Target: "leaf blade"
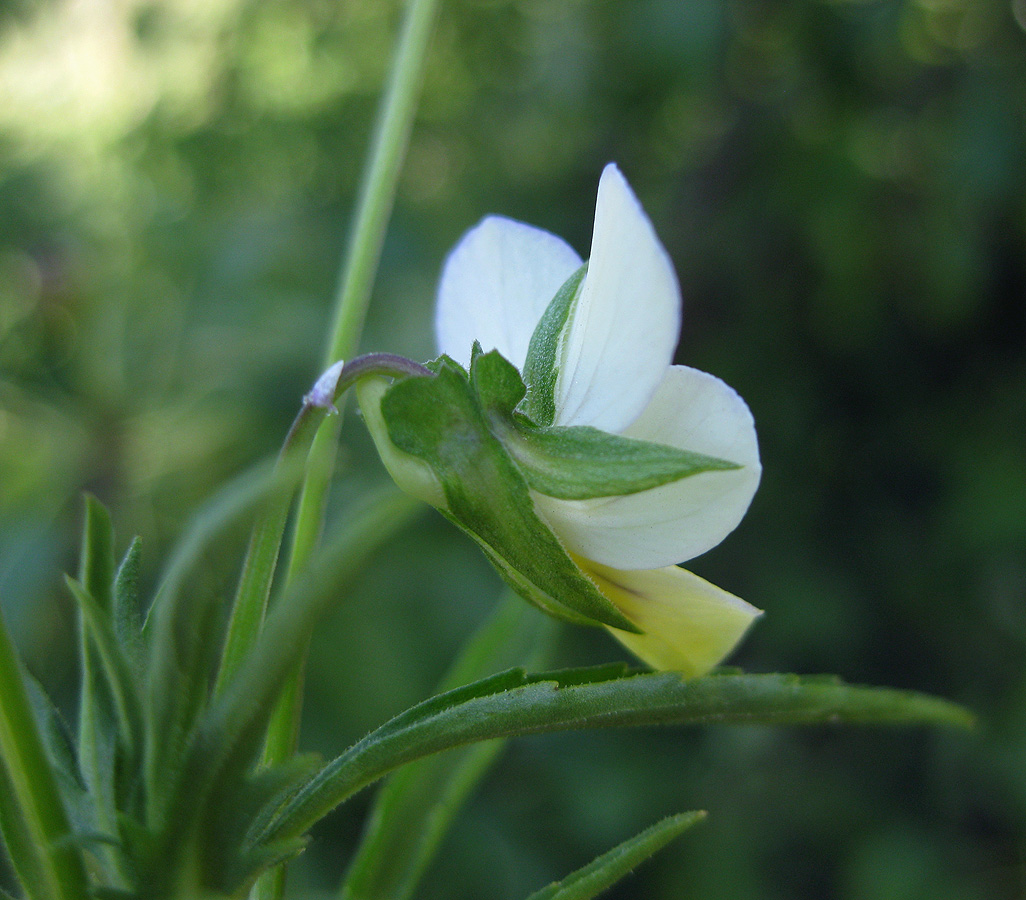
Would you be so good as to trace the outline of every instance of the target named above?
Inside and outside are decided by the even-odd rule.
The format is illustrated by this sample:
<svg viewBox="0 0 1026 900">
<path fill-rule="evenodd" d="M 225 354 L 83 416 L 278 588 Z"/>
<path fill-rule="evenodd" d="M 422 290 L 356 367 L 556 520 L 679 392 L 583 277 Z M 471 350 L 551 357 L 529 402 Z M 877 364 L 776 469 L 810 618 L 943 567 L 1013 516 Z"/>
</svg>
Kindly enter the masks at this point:
<svg viewBox="0 0 1026 900">
<path fill-rule="evenodd" d="M 509 687 L 509 677 L 498 691 L 471 697 L 473 686 L 447 696 L 461 695 L 449 706 L 444 695 L 416 707 L 366 737 L 333 761 L 284 809 L 271 834 L 300 834 L 334 807 L 387 772 L 412 760 L 455 746 L 496 737 L 570 729 L 667 724 L 740 723 L 765 724 L 927 724 L 969 727 L 973 720 L 967 710 L 939 699 L 909 692 L 846 685 L 836 680 L 782 675 L 716 675 L 685 681 L 676 673 L 638 674 L 562 686 L 559 673 L 529 677 L 520 673 L 520 686 Z"/>
<path fill-rule="evenodd" d="M 365 832 L 340 889 L 339 900 L 371 900 L 385 896 L 393 900 L 409 900 L 460 807 L 501 752 L 505 742 L 499 739 L 471 745 L 411 764 L 393 773 L 379 792 L 367 821 Z M 509 664 L 525 664 L 542 654 L 555 623 L 511 594 L 470 640 L 443 683 L 442 690 L 467 684 Z"/>
<path fill-rule="evenodd" d="M 559 882 L 554 883 L 530 895 L 526 900 L 591 900 L 626 876 L 638 865 L 646 860 L 688 829 L 706 818 L 705 811 L 694 811 L 669 817 L 653 825 L 634 837 L 620 844 Z"/>
</svg>

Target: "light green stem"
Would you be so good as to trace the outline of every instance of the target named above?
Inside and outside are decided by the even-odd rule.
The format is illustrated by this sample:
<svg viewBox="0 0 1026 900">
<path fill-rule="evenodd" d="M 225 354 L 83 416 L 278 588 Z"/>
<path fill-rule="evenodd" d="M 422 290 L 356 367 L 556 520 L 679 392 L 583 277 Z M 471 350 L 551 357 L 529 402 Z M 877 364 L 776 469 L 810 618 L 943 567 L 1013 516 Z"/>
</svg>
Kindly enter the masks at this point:
<svg viewBox="0 0 1026 900">
<path fill-rule="evenodd" d="M 340 278 L 333 323 L 324 363 L 327 367 L 339 359 L 349 359 L 357 352 L 392 207 L 420 93 L 428 43 L 438 0 L 409 0 L 404 24 L 375 131 Z M 319 542 L 341 424 L 341 415 L 325 419 L 314 438 L 295 521 L 286 579 L 289 584 L 305 568 Z M 271 763 L 284 759 L 294 751 L 299 724 L 304 664 L 299 665 L 286 684 L 269 729 L 264 761 Z M 280 900 L 284 892 L 284 866 L 279 867 L 258 881 L 253 894 L 259 900 Z"/>
<path fill-rule="evenodd" d="M 48 760 L 32 710 L 25 683 L 13 644 L 0 617 L 0 768 L 5 789 L 0 801 L 0 815 L 10 856 L 28 896 L 34 900 L 86 900 L 88 893 L 85 869 L 78 848 L 69 840 L 70 824 L 58 790 L 55 774 Z"/>
<path fill-rule="evenodd" d="M 358 350 L 378 264 L 419 97 L 428 42 L 437 7 L 437 0 L 409 0 L 405 21 L 376 125 L 340 276 L 332 327 L 324 361 L 325 368 L 340 359 L 350 359 Z M 288 574 L 290 578 L 303 569 L 319 542 L 342 416 L 325 421 L 315 437 L 295 523 Z"/>
<path fill-rule="evenodd" d="M 324 366 L 355 354 L 361 336 L 372 287 L 420 93 L 428 42 L 437 6 L 437 0 L 409 0 L 405 21 L 390 76 L 389 84 L 377 121 L 367 169 L 364 176 L 356 215 L 341 276 L 335 316 Z"/>
</svg>

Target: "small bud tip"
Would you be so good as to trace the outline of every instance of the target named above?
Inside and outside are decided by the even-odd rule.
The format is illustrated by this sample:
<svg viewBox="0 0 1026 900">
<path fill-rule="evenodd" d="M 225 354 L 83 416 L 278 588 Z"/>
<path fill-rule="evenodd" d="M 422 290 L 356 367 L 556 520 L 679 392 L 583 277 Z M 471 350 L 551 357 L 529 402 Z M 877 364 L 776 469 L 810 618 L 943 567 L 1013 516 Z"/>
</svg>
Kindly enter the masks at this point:
<svg viewBox="0 0 1026 900">
<path fill-rule="evenodd" d="M 331 413 L 339 412 L 334 405 L 335 392 L 341 372 L 344 366 L 344 360 L 339 360 L 331 366 L 319 377 L 310 391 L 303 398 L 304 405 L 327 409 Z"/>
</svg>

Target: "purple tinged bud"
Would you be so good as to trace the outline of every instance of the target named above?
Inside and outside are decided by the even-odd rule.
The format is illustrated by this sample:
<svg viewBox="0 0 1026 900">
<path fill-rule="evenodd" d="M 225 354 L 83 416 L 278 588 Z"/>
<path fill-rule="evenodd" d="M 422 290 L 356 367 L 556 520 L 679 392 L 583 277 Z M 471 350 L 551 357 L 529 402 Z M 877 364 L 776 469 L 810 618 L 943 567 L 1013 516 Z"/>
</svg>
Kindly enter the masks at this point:
<svg viewBox="0 0 1026 900">
<path fill-rule="evenodd" d="M 317 407 L 327 409 L 331 413 L 337 413 L 338 409 L 334 405 L 334 399 L 340 375 L 344 366 L 344 360 L 339 360 L 331 366 L 319 377 L 310 391 L 304 396 L 303 401 L 305 406 Z"/>
</svg>

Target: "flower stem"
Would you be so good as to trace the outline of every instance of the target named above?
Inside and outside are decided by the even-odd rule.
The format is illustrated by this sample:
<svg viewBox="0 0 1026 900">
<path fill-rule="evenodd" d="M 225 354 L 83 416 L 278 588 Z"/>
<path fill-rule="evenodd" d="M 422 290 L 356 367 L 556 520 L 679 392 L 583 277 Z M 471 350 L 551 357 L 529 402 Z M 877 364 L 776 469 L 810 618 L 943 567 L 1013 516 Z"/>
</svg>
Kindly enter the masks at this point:
<svg viewBox="0 0 1026 900">
<path fill-rule="evenodd" d="M 271 496 L 254 524 L 230 617 L 214 692 L 220 694 L 255 644 L 263 624 L 289 509 L 294 495 L 292 489 L 281 489 Z M 359 379 L 372 375 L 397 377 L 414 376 L 421 377 L 433 375 L 429 369 L 408 359 L 391 354 L 380 353 L 361 356 L 342 366 L 332 366 L 320 379 L 306 398 L 286 437 L 277 462 L 278 471 L 288 478 L 291 471 L 308 458 L 315 435 L 334 406 Z M 279 734 L 271 737 L 280 744 L 284 737 Z"/>
<path fill-rule="evenodd" d="M 323 365 L 328 366 L 357 352 L 392 207 L 419 97 L 428 43 L 438 0 L 409 0 L 403 29 L 378 117 L 340 276 L 333 321 Z M 294 528 L 288 574 L 290 578 L 303 569 L 319 541 L 341 425 L 342 416 L 325 421 L 314 438 Z"/>
<path fill-rule="evenodd" d="M 372 287 L 420 93 L 428 43 L 438 0 L 409 0 L 403 29 L 392 68 L 386 95 L 380 108 L 367 167 L 364 174 L 355 218 L 340 279 L 333 325 L 324 365 L 353 355 L 358 347 Z"/>
<path fill-rule="evenodd" d="M 55 774 L 46 754 L 13 644 L 0 616 L 0 792 L 0 822 L 14 868 L 30 896 L 39 900 L 86 900 L 89 894 L 85 869 L 78 847 L 68 840 L 71 830 L 67 814 L 61 799 Z"/>
<path fill-rule="evenodd" d="M 359 345 L 374 280 L 419 97 L 429 38 L 438 0 L 409 0 L 403 29 L 378 118 L 339 283 L 334 317 L 324 365 L 353 356 Z M 286 587 L 306 567 L 320 539 L 342 418 L 341 414 L 323 419 L 312 441 L 296 516 L 286 577 Z M 268 732 L 264 760 L 270 764 L 288 757 L 294 750 L 301 709 L 301 689 L 306 662 L 302 660 L 284 686 Z M 252 894 L 260 900 L 279 900 L 284 895 L 284 864 L 259 879 Z"/>
<path fill-rule="evenodd" d="M 342 271 L 333 324 L 324 364 L 351 357 L 358 347 L 384 239 L 420 91 L 428 41 L 438 0 L 410 0 L 387 91 L 380 111 Z M 286 580 L 288 584 L 305 568 L 319 541 L 342 417 L 338 415 L 322 422 L 313 440 L 295 522 Z M 269 728 L 265 756 L 268 763 L 282 760 L 293 752 L 301 708 L 299 699 L 305 666 L 302 662 L 284 687 L 279 705 Z M 282 897 L 284 888 L 284 867 L 279 868 L 258 882 L 254 895 L 262 900 Z"/>
</svg>

